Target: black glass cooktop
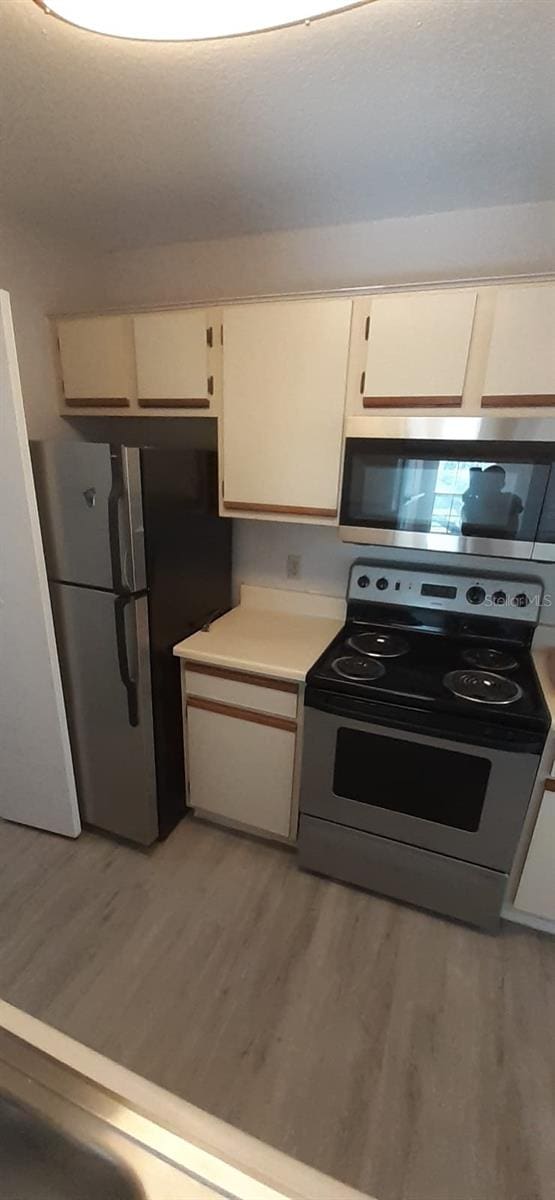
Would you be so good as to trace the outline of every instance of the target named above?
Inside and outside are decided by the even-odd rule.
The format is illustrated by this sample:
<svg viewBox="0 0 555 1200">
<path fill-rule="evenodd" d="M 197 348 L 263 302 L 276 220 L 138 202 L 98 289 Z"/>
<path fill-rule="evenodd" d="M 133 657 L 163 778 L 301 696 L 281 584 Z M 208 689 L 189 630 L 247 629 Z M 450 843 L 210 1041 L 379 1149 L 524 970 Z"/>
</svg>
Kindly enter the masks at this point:
<svg viewBox="0 0 555 1200">
<path fill-rule="evenodd" d="M 547 723 L 547 714 L 529 650 L 523 646 L 466 637 L 453 637 L 440 633 L 396 629 L 350 620 L 310 671 L 307 678 L 307 685 L 362 699 L 368 698 L 406 707 L 432 709 L 478 717 L 482 712 L 490 720 L 543 728 Z"/>
</svg>

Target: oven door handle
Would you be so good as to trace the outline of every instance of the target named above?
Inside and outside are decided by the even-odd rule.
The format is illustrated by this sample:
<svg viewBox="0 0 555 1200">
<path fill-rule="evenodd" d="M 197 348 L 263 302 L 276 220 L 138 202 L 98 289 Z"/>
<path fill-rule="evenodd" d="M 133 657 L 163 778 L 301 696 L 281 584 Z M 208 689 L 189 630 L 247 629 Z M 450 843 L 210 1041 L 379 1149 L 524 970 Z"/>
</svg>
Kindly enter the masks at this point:
<svg viewBox="0 0 555 1200">
<path fill-rule="evenodd" d="M 545 740 L 545 732 L 504 729 L 471 718 L 462 722 L 459 718 L 446 716 L 439 722 L 435 712 L 414 708 L 401 708 L 372 699 L 361 700 L 314 688 L 308 685 L 305 695 L 305 706 L 324 712 L 339 719 L 354 720 L 364 724 L 380 724 L 387 728 L 404 730 L 414 734 L 415 738 L 421 735 L 458 742 L 466 745 L 519 753 L 541 753 Z"/>
</svg>

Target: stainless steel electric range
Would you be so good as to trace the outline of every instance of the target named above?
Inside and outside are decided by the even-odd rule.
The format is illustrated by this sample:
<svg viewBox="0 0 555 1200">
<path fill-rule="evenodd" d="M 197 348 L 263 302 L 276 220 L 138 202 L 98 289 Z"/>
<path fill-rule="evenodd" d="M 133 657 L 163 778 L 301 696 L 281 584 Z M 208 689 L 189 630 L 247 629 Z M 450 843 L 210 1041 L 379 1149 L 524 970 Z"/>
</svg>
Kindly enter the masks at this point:
<svg viewBox="0 0 555 1200">
<path fill-rule="evenodd" d="M 300 805 L 299 866 L 493 930 L 498 926 L 507 883 L 550 722 L 532 662 L 530 646 L 544 596 L 541 581 L 437 571 L 358 560 L 350 571 L 346 624 L 309 673 L 307 679 Z"/>
</svg>

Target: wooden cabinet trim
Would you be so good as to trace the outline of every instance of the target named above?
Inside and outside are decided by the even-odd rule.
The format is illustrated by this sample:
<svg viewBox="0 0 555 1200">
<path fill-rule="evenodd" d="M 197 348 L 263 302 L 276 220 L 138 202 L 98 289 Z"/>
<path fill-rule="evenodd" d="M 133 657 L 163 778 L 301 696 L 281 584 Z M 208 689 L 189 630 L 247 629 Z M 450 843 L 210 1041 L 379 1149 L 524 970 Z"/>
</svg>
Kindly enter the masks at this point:
<svg viewBox="0 0 555 1200">
<path fill-rule="evenodd" d="M 200 663 L 189 660 L 183 660 L 183 664 L 186 671 L 207 675 L 284 692 L 296 694 L 299 686 L 293 682 L 269 677 L 244 671 L 225 668 L 209 664 Z"/>
<path fill-rule="evenodd" d="M 238 707 L 198 697 L 187 697 L 187 707 L 202 709 L 232 718 L 280 729 L 290 732 L 295 733 L 297 728 L 296 722 L 286 718 L 269 714 L 265 714 L 252 710 Z"/>
<path fill-rule="evenodd" d="M 237 502 L 224 499 L 223 504 L 224 508 L 232 510 L 256 512 L 281 513 L 291 515 L 300 515 L 333 518 L 337 517 L 337 508 L 330 509 L 314 507 L 279 505 L 266 504 L 262 503 Z"/>
<path fill-rule="evenodd" d="M 196 409 L 205 409 L 210 407 L 210 400 L 207 398 L 187 398 L 183 397 L 163 398 L 158 397 L 146 398 L 142 396 L 138 398 L 138 406 L 142 408 L 172 408 L 181 409 L 185 408 Z"/>
<path fill-rule="evenodd" d="M 377 407 L 381 408 L 394 407 L 420 408 L 435 407 L 460 407 L 462 403 L 462 396 L 389 396 L 375 397 L 363 396 L 363 408 L 372 408 Z"/>
<path fill-rule="evenodd" d="M 545 780 L 544 786 L 544 790 L 550 792 L 555 793 L 555 778 L 550 777 Z"/>
<path fill-rule="evenodd" d="M 95 397 L 69 397 L 65 396 L 64 401 L 65 405 L 72 407 L 96 407 L 100 408 L 115 407 L 129 407 L 130 401 L 128 397 L 107 397 L 103 398 Z"/>
<path fill-rule="evenodd" d="M 482 407 L 488 408 L 533 407 L 555 407 L 555 394 L 539 394 L 535 395 L 527 394 L 513 395 L 484 395 L 482 398 Z"/>
</svg>

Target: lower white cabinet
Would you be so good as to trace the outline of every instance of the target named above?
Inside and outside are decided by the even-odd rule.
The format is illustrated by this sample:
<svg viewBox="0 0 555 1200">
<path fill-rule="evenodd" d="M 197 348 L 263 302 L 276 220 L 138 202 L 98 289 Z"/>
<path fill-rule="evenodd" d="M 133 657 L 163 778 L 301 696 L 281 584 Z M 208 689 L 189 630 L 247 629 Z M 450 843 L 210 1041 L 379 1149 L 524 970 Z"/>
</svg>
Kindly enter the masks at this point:
<svg viewBox="0 0 555 1200">
<path fill-rule="evenodd" d="M 189 803 L 193 808 L 282 837 L 290 836 L 296 732 L 294 722 L 285 718 L 267 715 L 191 697 L 187 702 L 187 759 L 189 786 Z"/>
<path fill-rule="evenodd" d="M 548 780 L 514 902 L 514 908 L 551 921 L 555 921 L 555 789 L 555 779 Z"/>
</svg>

